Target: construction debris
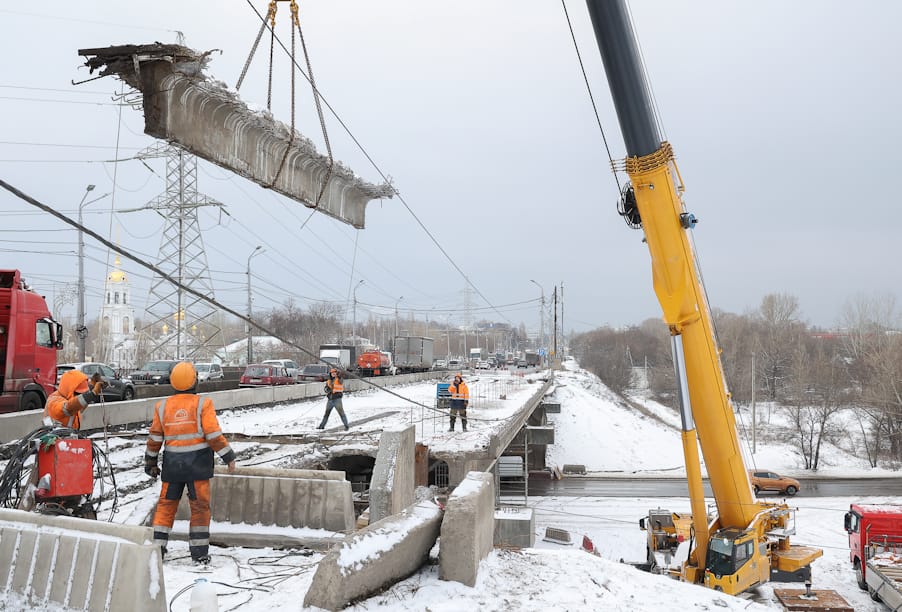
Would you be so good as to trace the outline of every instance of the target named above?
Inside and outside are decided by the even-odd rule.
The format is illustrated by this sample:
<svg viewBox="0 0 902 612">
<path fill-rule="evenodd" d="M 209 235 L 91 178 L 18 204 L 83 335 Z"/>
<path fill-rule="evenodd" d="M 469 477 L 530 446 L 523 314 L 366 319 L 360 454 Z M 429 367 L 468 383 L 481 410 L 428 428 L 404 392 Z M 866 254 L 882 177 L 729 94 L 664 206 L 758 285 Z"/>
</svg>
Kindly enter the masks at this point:
<svg viewBox="0 0 902 612">
<path fill-rule="evenodd" d="M 366 205 L 370 200 L 393 197 L 395 190 L 389 183 L 372 184 L 355 175 L 349 168 L 317 152 L 312 141 L 273 118 L 269 112 L 253 110 L 223 83 L 204 74 L 211 52 L 201 53 L 180 45 L 155 43 L 147 45 L 125 45 L 79 50 L 92 74 L 99 70 L 101 76 L 114 75 L 142 94 L 145 119 L 145 133 L 175 144 L 200 157 L 359 229 L 364 227 Z"/>
</svg>

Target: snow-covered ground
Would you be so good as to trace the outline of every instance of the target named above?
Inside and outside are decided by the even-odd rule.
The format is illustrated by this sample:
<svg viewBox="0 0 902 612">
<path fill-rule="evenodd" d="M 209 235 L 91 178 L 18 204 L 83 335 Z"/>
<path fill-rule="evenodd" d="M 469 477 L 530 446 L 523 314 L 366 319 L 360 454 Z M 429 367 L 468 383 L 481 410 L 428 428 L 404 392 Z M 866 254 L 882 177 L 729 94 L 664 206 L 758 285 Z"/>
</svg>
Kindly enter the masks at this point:
<svg viewBox="0 0 902 612">
<path fill-rule="evenodd" d="M 645 539 L 636 522 L 653 507 L 689 511 L 687 498 L 568 498 L 536 497 L 529 500 L 536 513 L 536 548 L 519 552 L 496 550 L 482 563 L 475 588 L 438 580 L 438 565 L 432 564 L 383 593 L 351 606 L 356 610 L 685 610 L 781 610 L 770 584 L 737 598 L 638 571 L 618 561 L 642 560 L 645 555 Z M 680 474 L 684 470 L 676 415 L 671 409 L 635 396 L 627 402 L 615 395 L 590 374 L 568 361 L 566 371 L 557 373 L 554 399 L 561 401 L 561 415 L 552 415 L 557 443 L 549 449 L 548 464 L 582 463 L 594 472 L 642 475 Z M 214 547 L 210 573 L 198 573 L 190 562 L 186 542 L 172 542 L 165 566 L 166 593 L 173 611 L 187 610 L 191 584 L 199 576 L 218 583 L 220 610 L 267 611 L 277 608 L 299 609 L 322 553 Z M 396 395 L 383 391 L 356 393 L 344 400 L 350 421 L 384 416 L 353 426 L 345 445 L 375 445 L 378 428 L 416 422 L 418 438 L 435 448 L 471 448 L 480 446 L 498 424 L 541 386 L 540 381 L 499 372 L 481 375 L 468 380 L 476 398 L 471 407 L 471 432 L 446 433 L 446 423 L 402 398 L 409 397 L 428 406 L 434 403 L 435 384 L 408 385 L 391 389 Z M 825 554 L 813 564 L 814 588 L 836 589 L 858 611 L 876 611 L 883 609 L 858 588 L 851 570 L 842 519 L 850 498 L 806 498 L 802 496 L 790 500 L 797 513 L 797 533 L 792 543 L 819 546 Z M 321 417 L 324 402 L 320 399 L 220 415 L 224 431 L 259 435 L 295 433 L 313 430 Z M 109 440 L 110 456 L 115 465 L 135 467 L 119 475 L 122 507 L 116 522 L 138 523 L 154 504 L 159 486 L 140 488 L 147 480 L 140 468 L 144 446 L 124 437 Z M 296 465 L 298 449 L 241 441 L 234 446 L 243 453 L 239 464 Z M 755 463 L 777 471 L 800 473 L 799 461 L 785 444 L 773 445 L 759 438 Z M 828 467 L 820 471 L 840 475 L 874 473 L 840 449 L 827 448 Z M 575 543 L 569 547 L 542 541 L 548 526 L 569 530 Z M 602 557 L 595 557 L 577 549 L 584 534 L 593 540 Z M 902 498 L 872 496 L 862 501 L 902 503 Z M 310 445 L 299 452 L 325 456 L 324 449 Z M 236 527 L 213 524 L 212 533 Z M 335 414 L 329 427 L 341 424 Z M 775 411 L 770 422 L 777 423 L 780 417 Z"/>
</svg>

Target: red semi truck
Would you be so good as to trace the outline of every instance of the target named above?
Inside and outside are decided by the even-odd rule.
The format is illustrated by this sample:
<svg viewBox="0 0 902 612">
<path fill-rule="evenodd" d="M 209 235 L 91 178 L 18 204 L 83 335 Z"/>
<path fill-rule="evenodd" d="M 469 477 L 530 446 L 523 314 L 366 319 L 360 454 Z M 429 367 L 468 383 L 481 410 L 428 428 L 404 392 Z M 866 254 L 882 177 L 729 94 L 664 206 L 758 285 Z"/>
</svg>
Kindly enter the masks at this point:
<svg viewBox="0 0 902 612">
<path fill-rule="evenodd" d="M 19 270 L 0 270 L 0 413 L 17 411 L 43 409 L 47 396 L 55 390 L 57 353 L 62 347 L 62 326 L 53 319 L 44 298 L 26 285 Z"/>
</svg>

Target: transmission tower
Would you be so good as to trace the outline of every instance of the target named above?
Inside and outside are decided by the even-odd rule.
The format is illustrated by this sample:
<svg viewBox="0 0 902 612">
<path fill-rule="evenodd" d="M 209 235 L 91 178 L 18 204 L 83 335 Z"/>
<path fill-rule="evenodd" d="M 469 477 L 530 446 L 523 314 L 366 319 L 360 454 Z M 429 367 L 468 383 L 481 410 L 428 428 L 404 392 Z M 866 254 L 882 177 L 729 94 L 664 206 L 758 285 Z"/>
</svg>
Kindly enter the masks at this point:
<svg viewBox="0 0 902 612">
<path fill-rule="evenodd" d="M 158 268 L 187 287 L 212 298 L 214 294 L 197 213 L 198 208 L 209 206 L 225 207 L 221 203 L 197 192 L 197 157 L 169 144 L 156 143 L 136 156 L 141 159 L 166 158 L 165 191 L 139 210 L 153 209 L 164 217 L 165 223 L 156 264 Z M 224 345 L 218 311 L 206 302 L 174 285 L 155 273 L 151 281 L 142 336 L 148 344 L 145 348 L 150 358 L 208 359 Z"/>
</svg>

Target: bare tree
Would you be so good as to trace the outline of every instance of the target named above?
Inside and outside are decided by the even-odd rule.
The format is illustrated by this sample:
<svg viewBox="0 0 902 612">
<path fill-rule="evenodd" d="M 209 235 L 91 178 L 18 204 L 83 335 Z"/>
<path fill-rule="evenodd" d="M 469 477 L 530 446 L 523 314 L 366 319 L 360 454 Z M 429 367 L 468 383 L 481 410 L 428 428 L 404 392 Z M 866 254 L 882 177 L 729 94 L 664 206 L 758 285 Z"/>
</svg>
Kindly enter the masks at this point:
<svg viewBox="0 0 902 612">
<path fill-rule="evenodd" d="M 789 382 L 787 378 L 789 374 L 793 351 L 805 329 L 805 325 L 799 321 L 799 307 L 797 297 L 786 294 L 768 294 L 763 298 L 758 311 L 758 316 L 762 324 L 758 355 L 759 371 L 763 376 L 771 401 L 780 399 L 783 389 Z"/>
</svg>

